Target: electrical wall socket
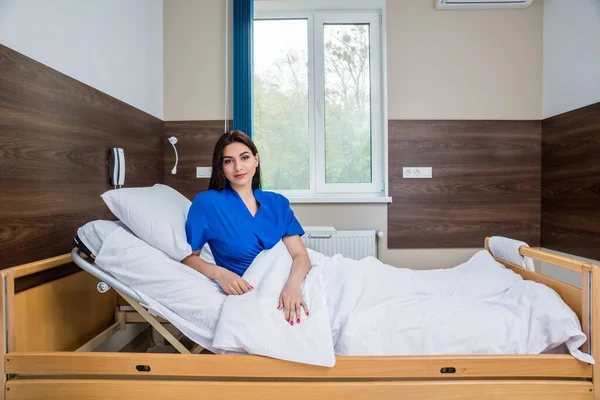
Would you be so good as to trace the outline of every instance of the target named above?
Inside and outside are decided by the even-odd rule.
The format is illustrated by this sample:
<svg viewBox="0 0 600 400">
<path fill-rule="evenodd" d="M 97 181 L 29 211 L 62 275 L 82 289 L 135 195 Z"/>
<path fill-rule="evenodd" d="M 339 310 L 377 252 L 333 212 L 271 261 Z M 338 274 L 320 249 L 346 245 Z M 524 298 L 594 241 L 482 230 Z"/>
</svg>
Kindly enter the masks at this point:
<svg viewBox="0 0 600 400">
<path fill-rule="evenodd" d="M 432 178 L 432 167 L 403 167 L 403 178 L 417 178 L 415 179 L 422 178 Z"/>
<path fill-rule="evenodd" d="M 196 167 L 196 178 L 210 178 L 211 176 L 212 171 L 212 167 Z"/>
</svg>

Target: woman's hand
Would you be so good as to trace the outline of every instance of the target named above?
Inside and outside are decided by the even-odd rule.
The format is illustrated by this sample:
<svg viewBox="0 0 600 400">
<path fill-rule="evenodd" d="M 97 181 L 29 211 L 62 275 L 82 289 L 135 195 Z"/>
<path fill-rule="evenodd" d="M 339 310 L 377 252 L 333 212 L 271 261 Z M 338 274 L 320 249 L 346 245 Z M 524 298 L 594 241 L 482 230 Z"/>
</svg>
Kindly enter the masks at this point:
<svg viewBox="0 0 600 400">
<path fill-rule="evenodd" d="M 199 257 L 199 250 L 184 258 L 181 262 L 186 265 L 198 271 L 210 279 L 218 281 L 222 289 L 229 295 L 241 295 L 254 288 L 250 284 L 237 274 L 224 268 L 205 261 Z"/>
<path fill-rule="evenodd" d="M 300 285 L 295 284 L 288 281 L 288 282 L 284 287 L 280 295 L 278 310 L 284 309 L 284 315 L 286 320 L 293 326 L 295 322 L 300 323 L 301 308 L 304 308 L 305 314 L 309 316 L 309 311 L 303 298 Z"/>
<path fill-rule="evenodd" d="M 222 267 L 216 267 L 219 268 L 216 274 L 216 279 L 219 283 L 221 287 L 227 294 L 232 295 L 241 295 L 254 288 L 246 281 L 242 277 L 237 274 Z"/>
<path fill-rule="evenodd" d="M 287 236 L 282 239 L 288 250 L 292 259 L 292 263 L 290 275 L 280 295 L 278 309 L 284 309 L 284 315 L 286 320 L 292 325 L 295 323 L 300 323 L 301 308 L 304 308 L 305 315 L 309 316 L 309 311 L 303 298 L 301 287 L 303 281 L 311 268 L 310 260 L 304 244 L 298 235 Z"/>
</svg>

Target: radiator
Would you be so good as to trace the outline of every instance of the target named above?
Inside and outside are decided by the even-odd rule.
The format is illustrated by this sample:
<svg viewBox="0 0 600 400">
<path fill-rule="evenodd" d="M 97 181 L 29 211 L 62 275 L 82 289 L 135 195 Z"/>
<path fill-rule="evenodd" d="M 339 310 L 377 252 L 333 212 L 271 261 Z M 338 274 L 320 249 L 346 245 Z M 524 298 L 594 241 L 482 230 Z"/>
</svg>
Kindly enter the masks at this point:
<svg viewBox="0 0 600 400">
<path fill-rule="evenodd" d="M 338 254 L 348 258 L 359 260 L 368 256 L 377 257 L 377 239 L 384 234 L 375 230 L 337 230 L 334 228 L 305 228 L 305 234 L 302 239 L 306 247 L 321 253 L 327 256 L 332 256 Z"/>
</svg>

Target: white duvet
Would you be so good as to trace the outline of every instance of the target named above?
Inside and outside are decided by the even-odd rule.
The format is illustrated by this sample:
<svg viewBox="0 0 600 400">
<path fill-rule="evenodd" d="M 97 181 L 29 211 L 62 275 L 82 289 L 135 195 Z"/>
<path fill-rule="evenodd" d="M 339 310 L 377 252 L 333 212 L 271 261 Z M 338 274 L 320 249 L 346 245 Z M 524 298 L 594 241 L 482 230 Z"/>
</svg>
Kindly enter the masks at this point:
<svg viewBox="0 0 600 400">
<path fill-rule="evenodd" d="M 282 242 L 257 257 L 243 277 L 256 289 L 240 296 L 226 296 L 215 283 L 188 267 L 169 258 L 120 227 L 107 237 L 96 259 L 96 264 L 136 291 L 150 309 L 168 319 L 192 340 L 217 353 L 249 353 L 298 362 L 331 367 L 335 364 L 335 355 L 537 354 L 550 351 L 564 344 L 573 356 L 585 362 L 594 363 L 592 357 L 577 350 L 586 340 L 576 315 L 552 289 L 521 277 L 498 263 L 484 250 L 478 252 L 467 262 L 450 269 L 420 271 L 393 267 L 370 257 L 357 261 L 339 256 L 327 257 L 309 250 L 313 267 L 304 282 L 303 291 L 311 316 L 302 316 L 300 324 L 291 325 L 285 321 L 282 310 L 277 310 L 279 294 L 290 272 L 291 258 Z"/>
</svg>

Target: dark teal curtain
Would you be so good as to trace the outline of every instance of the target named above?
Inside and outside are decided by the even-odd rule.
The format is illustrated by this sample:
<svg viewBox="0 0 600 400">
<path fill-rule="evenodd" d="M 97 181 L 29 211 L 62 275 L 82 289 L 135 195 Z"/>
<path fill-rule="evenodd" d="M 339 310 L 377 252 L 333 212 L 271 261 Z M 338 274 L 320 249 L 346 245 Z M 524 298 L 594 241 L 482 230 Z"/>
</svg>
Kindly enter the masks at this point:
<svg viewBox="0 0 600 400">
<path fill-rule="evenodd" d="M 233 116 L 233 129 L 242 131 L 252 138 L 253 118 L 253 27 L 254 12 L 253 0 L 233 0 Z"/>
</svg>

